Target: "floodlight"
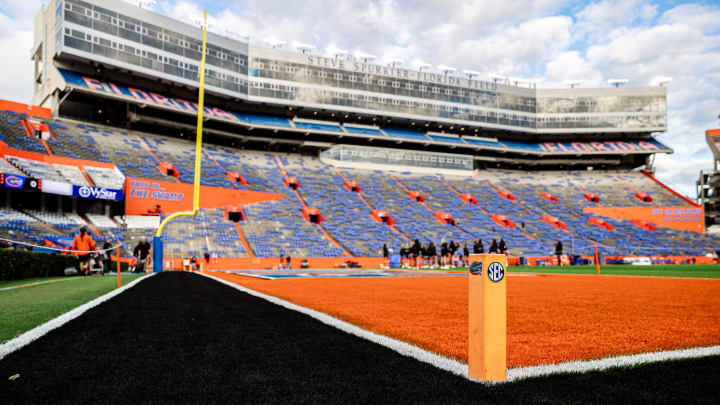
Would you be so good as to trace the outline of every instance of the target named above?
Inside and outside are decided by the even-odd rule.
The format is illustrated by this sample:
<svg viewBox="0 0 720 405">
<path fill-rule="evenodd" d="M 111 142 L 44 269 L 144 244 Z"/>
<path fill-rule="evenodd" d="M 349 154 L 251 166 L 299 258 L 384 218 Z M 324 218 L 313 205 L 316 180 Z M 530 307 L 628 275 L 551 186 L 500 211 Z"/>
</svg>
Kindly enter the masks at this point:
<svg viewBox="0 0 720 405">
<path fill-rule="evenodd" d="M 563 83 L 564 85 L 569 86 L 571 87 L 569 88 L 575 88 L 573 87 L 580 85 L 584 81 L 580 80 L 564 80 Z"/>
<path fill-rule="evenodd" d="M 278 39 L 274 37 L 268 37 L 263 39 L 263 40 L 266 44 L 274 49 L 277 48 L 281 47 L 286 44 L 286 41 Z"/>
<path fill-rule="evenodd" d="M 672 81 L 672 78 L 670 77 L 658 76 L 660 77 L 655 77 L 651 82 L 651 84 L 663 87 Z"/>
<path fill-rule="evenodd" d="M 421 71 L 424 69 L 430 68 L 431 66 L 431 64 L 424 62 L 420 60 L 416 60 L 412 62 L 412 66 Z"/>
<path fill-rule="evenodd" d="M 314 50 L 316 48 L 315 45 L 303 43 L 298 41 L 293 41 L 291 44 L 292 47 L 302 52 L 303 53 Z"/>
<path fill-rule="evenodd" d="M 614 79 L 612 78 L 607 80 L 607 83 L 615 86 L 616 88 L 627 83 L 628 83 L 629 80 L 627 79 Z"/>
<path fill-rule="evenodd" d="M 496 83 L 505 81 L 506 79 L 507 81 L 507 77 L 505 76 L 492 73 L 489 73 L 488 76 L 490 80 Z"/>
<path fill-rule="evenodd" d="M 391 57 L 386 57 L 385 60 L 386 63 L 392 67 L 394 67 L 397 65 L 402 65 L 404 62 L 404 60 L 402 59 Z"/>
<path fill-rule="evenodd" d="M 442 64 L 437 66 L 438 70 L 442 71 L 446 75 L 455 71 L 456 71 L 456 68 L 450 66 L 444 65 L 443 66 Z"/>
<path fill-rule="evenodd" d="M 467 75 L 469 79 L 472 79 L 473 76 L 480 76 L 481 74 L 480 72 L 472 70 L 463 69 L 462 72 L 466 75 Z"/>
<path fill-rule="evenodd" d="M 366 63 L 373 60 L 377 58 L 377 56 L 359 50 L 355 52 L 355 56 L 356 58 L 361 60 Z"/>
<path fill-rule="evenodd" d="M 337 59 L 340 56 L 345 56 L 348 54 L 348 50 L 340 49 L 336 47 L 331 46 L 326 49 L 326 54 L 332 56 Z"/>
</svg>

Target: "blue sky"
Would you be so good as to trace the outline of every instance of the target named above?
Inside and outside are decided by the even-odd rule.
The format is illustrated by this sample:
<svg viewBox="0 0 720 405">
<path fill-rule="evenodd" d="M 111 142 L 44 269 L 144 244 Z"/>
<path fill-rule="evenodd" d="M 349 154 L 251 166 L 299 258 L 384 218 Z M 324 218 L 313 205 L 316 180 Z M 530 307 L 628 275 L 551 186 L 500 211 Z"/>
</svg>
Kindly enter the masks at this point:
<svg viewBox="0 0 720 405">
<path fill-rule="evenodd" d="M 694 198 L 698 170 L 712 168 L 712 157 L 704 141 L 705 129 L 720 127 L 720 6 L 719 0 L 697 2 L 633 0 L 604 0 L 585 2 L 558 0 L 466 0 L 460 3 L 441 0 L 339 0 L 331 1 L 311 0 L 295 1 L 261 0 L 226 1 L 157 0 L 151 9 L 182 21 L 197 21 L 206 7 L 214 32 L 249 36 L 252 43 L 259 44 L 267 37 L 314 44 L 321 55 L 330 47 L 404 59 L 406 68 L 414 61 L 422 60 L 433 65 L 446 64 L 454 67 L 536 80 L 539 87 L 559 87 L 565 79 L 583 79 L 583 86 L 606 86 L 607 78 L 629 78 L 629 86 L 646 86 L 656 77 L 667 76 L 674 78 L 668 87 L 668 131 L 657 138 L 676 150 L 673 155 L 658 155 L 655 161 L 658 177 L 683 193 Z M 4 98 L 26 102 L 33 96 L 29 50 L 33 43 L 33 19 L 43 2 L 35 0 L 0 0 L 0 58 L 6 61 L 0 83 Z"/>
</svg>

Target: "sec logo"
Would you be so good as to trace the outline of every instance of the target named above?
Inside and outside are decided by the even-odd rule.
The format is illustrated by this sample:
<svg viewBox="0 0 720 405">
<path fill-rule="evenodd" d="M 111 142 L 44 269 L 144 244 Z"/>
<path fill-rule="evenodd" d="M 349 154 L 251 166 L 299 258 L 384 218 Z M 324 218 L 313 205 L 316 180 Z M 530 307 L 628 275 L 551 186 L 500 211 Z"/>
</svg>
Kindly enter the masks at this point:
<svg viewBox="0 0 720 405">
<path fill-rule="evenodd" d="M 504 278 L 504 274 L 505 270 L 502 264 L 498 262 L 494 262 L 489 265 L 488 270 L 488 277 L 491 281 L 495 282 L 499 282 Z"/>
<path fill-rule="evenodd" d="M 469 268 L 470 273 L 474 275 L 480 275 L 482 272 L 482 262 L 472 262 Z"/>
</svg>

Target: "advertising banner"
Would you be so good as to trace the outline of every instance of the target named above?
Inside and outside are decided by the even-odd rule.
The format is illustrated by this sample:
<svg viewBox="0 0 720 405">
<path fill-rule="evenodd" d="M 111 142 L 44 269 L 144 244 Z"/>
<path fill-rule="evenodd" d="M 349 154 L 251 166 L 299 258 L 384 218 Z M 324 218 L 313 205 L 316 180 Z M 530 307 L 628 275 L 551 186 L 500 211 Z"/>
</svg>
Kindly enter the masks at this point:
<svg viewBox="0 0 720 405">
<path fill-rule="evenodd" d="M 109 189 L 99 187 L 89 186 L 82 186 L 72 185 L 72 196 L 91 199 L 114 200 L 116 201 L 123 200 L 123 190 Z"/>
</svg>

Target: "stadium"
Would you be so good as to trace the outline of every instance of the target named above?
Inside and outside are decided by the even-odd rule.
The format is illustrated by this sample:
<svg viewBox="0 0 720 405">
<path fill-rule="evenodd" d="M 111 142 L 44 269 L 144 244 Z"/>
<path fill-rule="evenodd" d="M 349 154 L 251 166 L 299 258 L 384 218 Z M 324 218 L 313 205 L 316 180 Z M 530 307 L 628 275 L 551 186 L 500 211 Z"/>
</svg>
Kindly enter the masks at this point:
<svg viewBox="0 0 720 405">
<path fill-rule="evenodd" d="M 223 36 L 128 3 L 109 0 L 53 0 L 36 15 L 32 103 L 0 100 L 0 242 L 0 307 L 0 384 L 7 403 L 72 402 L 540 402 L 716 402 L 715 377 L 720 367 L 719 238 L 706 230 L 711 212 L 655 178 L 654 156 L 674 152 L 656 137 L 669 129 L 666 86 L 632 87 L 617 79 L 608 87 L 537 88 L 535 82 L 444 66 L 407 68 L 398 61 L 385 65 L 370 54 L 321 56 L 309 44 L 268 41 L 267 46 L 253 45 L 247 38 Z M 501 343 L 485 343 L 480 352 L 502 351 L 502 384 L 472 377 L 475 309 L 474 279 L 487 288 L 503 287 Z M 65 276 L 87 252 L 75 245 L 82 227 L 96 245 L 89 270 L 102 276 Z M 137 258 L 140 240 L 151 243 L 149 256 Z M 486 267 L 497 255 L 502 272 Z M 482 303 L 497 312 L 497 300 Z M 483 328 L 494 327 L 485 313 Z"/>
</svg>

